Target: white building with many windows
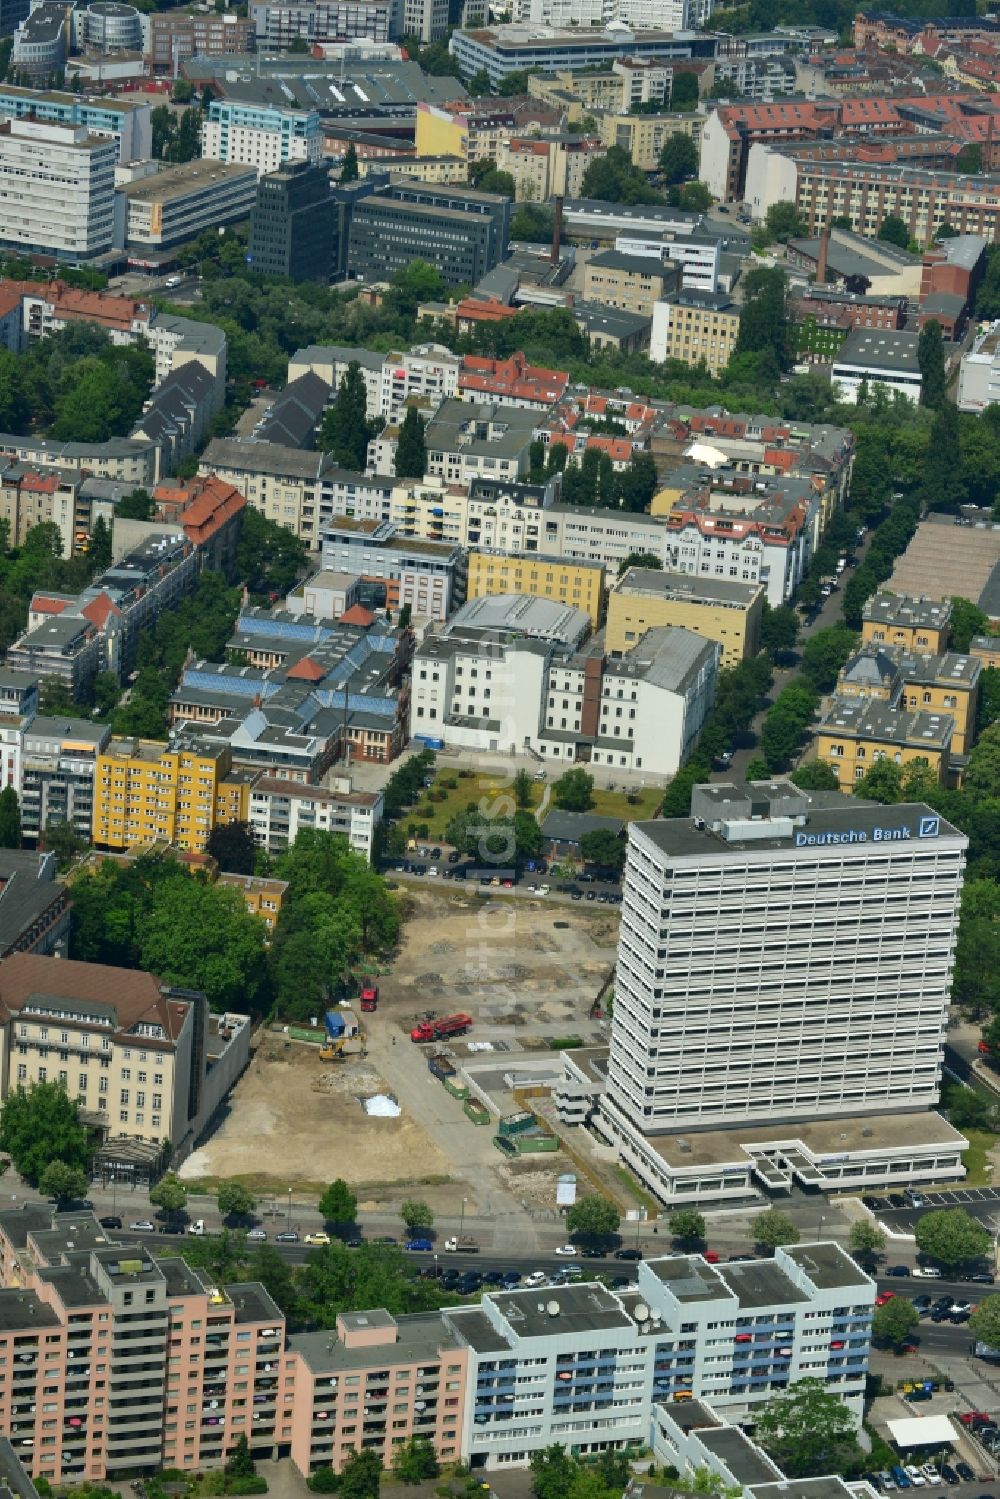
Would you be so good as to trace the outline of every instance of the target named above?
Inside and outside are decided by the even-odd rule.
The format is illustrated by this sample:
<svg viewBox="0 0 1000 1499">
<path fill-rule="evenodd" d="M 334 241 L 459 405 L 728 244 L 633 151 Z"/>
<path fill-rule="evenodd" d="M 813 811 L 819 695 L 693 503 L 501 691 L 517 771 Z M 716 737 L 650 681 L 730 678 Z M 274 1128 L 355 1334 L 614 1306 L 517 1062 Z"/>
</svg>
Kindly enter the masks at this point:
<svg viewBox="0 0 1000 1499">
<path fill-rule="evenodd" d="M 13 119 L 0 122 L 0 244 L 72 260 L 86 260 L 113 247 L 116 140 L 90 134 L 85 126 L 43 123 L 32 119 Z"/>
<path fill-rule="evenodd" d="M 752 1194 L 755 1177 L 773 1190 L 788 1189 L 794 1179 L 814 1187 L 961 1177 L 962 1137 L 931 1112 L 938 1101 L 967 838 L 924 804 L 879 806 L 829 793 L 803 793 L 789 782 L 696 786 L 690 817 L 631 825 L 625 878 L 608 1080 L 594 1124 L 661 1198 Z"/>
</svg>

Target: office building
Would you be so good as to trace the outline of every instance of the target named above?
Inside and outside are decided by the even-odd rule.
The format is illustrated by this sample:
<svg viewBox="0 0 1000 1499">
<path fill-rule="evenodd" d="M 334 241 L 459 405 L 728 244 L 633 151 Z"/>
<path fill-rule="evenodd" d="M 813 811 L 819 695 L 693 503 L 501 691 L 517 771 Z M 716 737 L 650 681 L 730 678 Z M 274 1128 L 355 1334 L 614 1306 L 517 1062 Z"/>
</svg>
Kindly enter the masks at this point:
<svg viewBox="0 0 1000 1499">
<path fill-rule="evenodd" d="M 15 72 L 23 78 L 44 83 L 61 74 L 69 54 L 72 37 L 71 8 L 60 0 L 39 0 L 29 11 L 14 33 L 11 61 Z"/>
<path fill-rule="evenodd" d="M 387 281 L 417 258 L 434 265 L 448 286 L 474 285 L 506 255 L 510 202 L 499 195 L 443 185 L 405 182 L 383 183 L 369 177 L 373 192 L 356 200 L 351 214 L 348 265 L 352 277 L 369 281 Z"/>
<path fill-rule="evenodd" d="M 67 823 L 88 844 L 92 837 L 96 759 L 110 741 L 110 728 L 87 719 L 36 717 L 23 730 L 20 789 L 22 836 L 26 843 L 35 847 L 44 841 L 45 829 L 54 823 Z"/>
<path fill-rule="evenodd" d="M 408 606 L 415 617 L 445 620 L 465 596 L 466 570 L 464 553 L 460 547 L 443 541 L 426 541 L 397 537 L 392 521 L 372 521 L 342 517 L 328 522 L 321 536 L 321 561 L 324 570 L 357 576 L 367 581 L 383 582 L 385 589 L 385 607 L 393 612 Z"/>
<path fill-rule="evenodd" d="M 291 43 L 306 42 L 309 47 L 361 38 L 384 43 L 388 40 L 394 17 L 389 0 L 313 0 L 312 4 L 298 0 L 252 0 L 249 9 L 249 19 L 256 49 L 262 52 L 287 51 Z"/>
<path fill-rule="evenodd" d="M 234 98 L 212 100 L 202 130 L 202 152 L 204 157 L 232 165 L 252 165 L 260 178 L 292 161 L 305 161 L 312 165 L 319 165 L 322 153 L 319 115 L 317 111 L 259 104 Z"/>
<path fill-rule="evenodd" d="M 0 243 L 25 252 L 46 254 L 73 261 L 85 261 L 112 248 L 114 222 L 114 171 L 117 152 L 115 140 L 91 135 L 85 126 L 50 124 L 28 119 L 10 119 L 0 123 Z"/>
<path fill-rule="evenodd" d="M 863 398 L 863 391 L 871 393 L 878 387 L 905 396 L 915 404 L 919 403 L 922 384 L 922 375 L 917 353 L 919 334 L 912 332 L 854 327 L 832 358 L 831 383 L 842 401 L 856 403 Z"/>
<path fill-rule="evenodd" d="M 587 612 L 595 629 L 601 624 L 604 608 L 604 569 L 601 563 L 576 561 L 534 553 L 530 555 L 509 555 L 502 551 L 471 549 L 468 555 L 467 595 L 469 599 L 498 594 L 522 594 L 553 600 Z"/>
<path fill-rule="evenodd" d="M 154 175 L 126 184 L 120 191 L 124 201 L 124 243 L 131 250 L 156 252 L 193 240 L 206 229 L 245 219 L 250 215 L 256 200 L 258 172 L 253 165 L 221 164 L 218 160 L 198 159 L 187 163 L 163 168 Z"/>
<path fill-rule="evenodd" d="M 94 0 L 81 15 L 83 38 L 85 48 L 103 55 L 116 52 L 138 51 L 142 49 L 143 30 L 140 12 L 134 7 L 119 0 Z"/>
<path fill-rule="evenodd" d="M 329 282 L 333 268 L 333 243 L 335 212 L 328 173 L 324 166 L 292 161 L 276 171 L 265 174 L 258 183 L 256 200 L 250 220 L 248 259 L 254 269 L 266 274 L 283 276 L 295 281 Z"/>
<path fill-rule="evenodd" d="M 725 293 L 681 289 L 654 303 L 652 310 L 652 329 L 650 343 L 650 358 L 657 362 L 675 359 L 691 366 L 705 365 L 711 375 L 715 375 L 725 369 L 735 349 L 739 331 L 740 309 Z"/>
<path fill-rule="evenodd" d="M 678 267 L 657 257 L 628 255 L 613 250 L 591 255 L 584 268 L 583 296 L 587 300 L 654 318 L 654 337 L 656 328 L 654 310 L 657 303 L 680 287 L 681 278 Z M 663 358 L 651 352 L 651 357 Z"/>
<path fill-rule="evenodd" d="M 695 787 L 690 817 L 630 825 L 607 1084 L 593 1125 L 663 1202 L 727 1199 L 754 1194 L 754 1177 L 773 1191 L 788 1190 L 793 1180 L 815 1187 L 961 1177 L 961 1136 L 931 1112 L 938 1099 L 967 839 L 924 804 L 861 805 L 832 793 L 805 793 L 779 782 Z"/>
<path fill-rule="evenodd" d="M 117 148 L 117 161 L 123 163 L 147 159 L 151 156 L 151 109 L 149 103 L 109 98 L 87 98 L 74 93 L 34 89 L 12 84 L 0 84 L 0 116 L 15 118 L 30 117 L 42 122 L 85 127 L 90 135 L 115 138 Z"/>
<path fill-rule="evenodd" d="M 683 573 L 632 567 L 609 589 L 607 613 L 606 640 L 608 651 L 621 654 L 632 649 L 649 629 L 667 626 L 680 627 L 718 642 L 722 649 L 721 667 L 734 667 L 759 652 L 764 595 L 763 585 L 709 577 L 693 577 Z"/>
<path fill-rule="evenodd" d="M 424 43 L 431 43 L 439 40 L 447 34 L 449 22 L 449 6 L 446 0 L 402 0 L 401 31 L 402 36 L 415 35 Z"/>
<path fill-rule="evenodd" d="M 176 73 L 181 62 L 191 57 L 244 56 L 250 52 L 253 35 L 253 22 L 233 12 L 201 14 L 177 10 L 146 15 L 142 21 L 145 36 L 144 57 L 154 74 Z"/>
<path fill-rule="evenodd" d="M 149 845 L 159 840 L 196 853 L 202 851 L 217 821 L 231 820 L 217 813 L 227 800 L 226 786 L 232 762 L 230 752 L 189 737 L 182 747 L 135 739 L 112 739 L 99 751 L 95 770 L 92 841 L 103 850 L 118 851 Z"/>
<path fill-rule="evenodd" d="M 562 70 L 576 72 L 625 58 L 688 59 L 713 59 L 717 47 L 715 36 L 686 30 L 670 31 L 652 30 L 635 33 L 626 26 L 605 29 L 568 27 L 564 29 L 528 23 L 495 25 L 455 33 L 452 44 L 463 78 L 470 78 L 484 69 L 495 89 L 510 72 L 537 68 L 546 74 Z"/>
</svg>

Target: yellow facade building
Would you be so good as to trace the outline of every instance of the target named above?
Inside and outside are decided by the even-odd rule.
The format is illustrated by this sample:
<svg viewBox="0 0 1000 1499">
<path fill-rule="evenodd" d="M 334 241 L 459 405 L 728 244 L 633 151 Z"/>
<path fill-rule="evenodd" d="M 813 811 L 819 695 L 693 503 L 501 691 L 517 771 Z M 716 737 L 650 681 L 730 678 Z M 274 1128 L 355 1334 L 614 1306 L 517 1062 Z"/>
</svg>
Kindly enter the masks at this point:
<svg viewBox="0 0 1000 1499">
<path fill-rule="evenodd" d="M 678 133 L 688 136 L 699 153 L 706 116 L 695 113 L 673 113 L 662 115 L 635 114 L 609 111 L 602 114 L 599 124 L 602 139 L 607 146 L 618 146 L 628 152 L 634 165 L 643 171 L 653 171 L 657 169 L 662 148 L 672 134 Z"/>
<path fill-rule="evenodd" d="M 726 294 L 691 289 L 672 293 L 654 305 L 649 357 L 657 362 L 675 359 L 693 367 L 703 364 L 713 376 L 726 368 L 735 349 L 739 329 L 740 309 Z"/>
<path fill-rule="evenodd" d="M 950 748 L 952 757 L 968 755 L 974 739 L 982 663 L 971 655 L 949 652 L 942 654 L 918 653 L 868 644 L 847 662 L 839 674 L 836 693 L 839 698 L 862 698 L 888 703 L 892 708 L 947 715 L 953 719 L 954 730 Z"/>
<path fill-rule="evenodd" d="M 217 819 L 226 821 L 225 808 L 248 805 L 249 790 L 242 791 L 242 778 L 232 792 L 222 790 L 232 769 L 229 746 L 217 747 L 190 743 L 175 749 L 159 742 L 114 738 L 97 758 L 94 794 L 93 841 L 100 849 L 123 850 L 162 839 L 188 852 L 203 850 Z"/>
<path fill-rule="evenodd" d="M 816 758 L 832 768 L 843 793 L 851 795 L 855 786 L 879 760 L 888 759 L 901 766 L 923 761 L 942 784 L 949 784 L 951 777 L 950 763 L 954 721 L 949 715 L 896 709 L 880 700 L 834 698 L 832 705 L 818 727 L 816 735 Z"/>
<path fill-rule="evenodd" d="M 919 598 L 879 591 L 870 598 L 864 607 L 862 619 L 862 641 L 902 648 L 906 650 L 943 653 L 948 647 L 950 632 L 951 602 Z"/>
<path fill-rule="evenodd" d="M 983 669 L 1000 667 L 1000 636 L 977 636 L 972 639 L 970 646 L 970 654 L 981 663 Z"/>
<path fill-rule="evenodd" d="M 262 920 L 270 933 L 274 932 L 282 907 L 283 901 L 288 889 L 288 882 L 266 877 L 222 872 L 216 882 L 221 886 L 237 891 L 244 900 L 248 912 Z"/>
<path fill-rule="evenodd" d="M 603 615 L 605 574 L 603 563 L 534 554 L 513 556 L 497 551 L 481 549 L 469 551 L 467 599 L 493 595 L 520 593 L 553 600 L 588 612 L 596 629 Z"/>
<path fill-rule="evenodd" d="M 721 665 L 730 668 L 759 652 L 765 588 L 761 585 L 632 567 L 608 593 L 606 639 L 608 653 L 623 654 L 633 649 L 649 629 L 665 626 L 682 627 L 722 645 Z"/>
</svg>

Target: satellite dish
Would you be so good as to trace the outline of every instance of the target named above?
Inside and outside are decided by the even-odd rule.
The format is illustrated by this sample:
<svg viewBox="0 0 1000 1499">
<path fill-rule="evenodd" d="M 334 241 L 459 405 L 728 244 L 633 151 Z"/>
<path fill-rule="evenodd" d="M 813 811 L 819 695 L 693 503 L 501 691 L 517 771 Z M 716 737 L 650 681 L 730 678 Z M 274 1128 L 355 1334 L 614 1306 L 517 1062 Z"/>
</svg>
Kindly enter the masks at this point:
<svg viewBox="0 0 1000 1499">
<path fill-rule="evenodd" d="M 636 1306 L 634 1311 L 635 1317 L 638 1322 L 645 1322 L 649 1320 L 650 1316 L 650 1312 L 645 1303 L 639 1302 Z"/>
<path fill-rule="evenodd" d="M 548 1315 L 554 1317 L 559 1315 L 560 1311 L 560 1306 L 559 1302 L 553 1299 L 546 1303 L 546 1311 Z"/>
</svg>

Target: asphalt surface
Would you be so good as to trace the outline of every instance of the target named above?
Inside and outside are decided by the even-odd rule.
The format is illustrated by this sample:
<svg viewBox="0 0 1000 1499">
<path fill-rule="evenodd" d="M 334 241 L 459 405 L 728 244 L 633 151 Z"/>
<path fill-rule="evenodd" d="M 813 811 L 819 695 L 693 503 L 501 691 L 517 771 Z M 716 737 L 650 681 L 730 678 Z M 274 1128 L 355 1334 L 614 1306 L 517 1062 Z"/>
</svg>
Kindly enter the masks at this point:
<svg viewBox="0 0 1000 1499">
<path fill-rule="evenodd" d="M 912 1232 L 919 1219 L 928 1212 L 943 1208 L 961 1208 L 993 1232 L 1000 1230 L 1000 1188 L 957 1188 L 936 1192 L 924 1198 L 923 1207 L 891 1207 L 885 1198 L 869 1198 L 873 1214 L 888 1228 L 897 1232 Z"/>
</svg>

